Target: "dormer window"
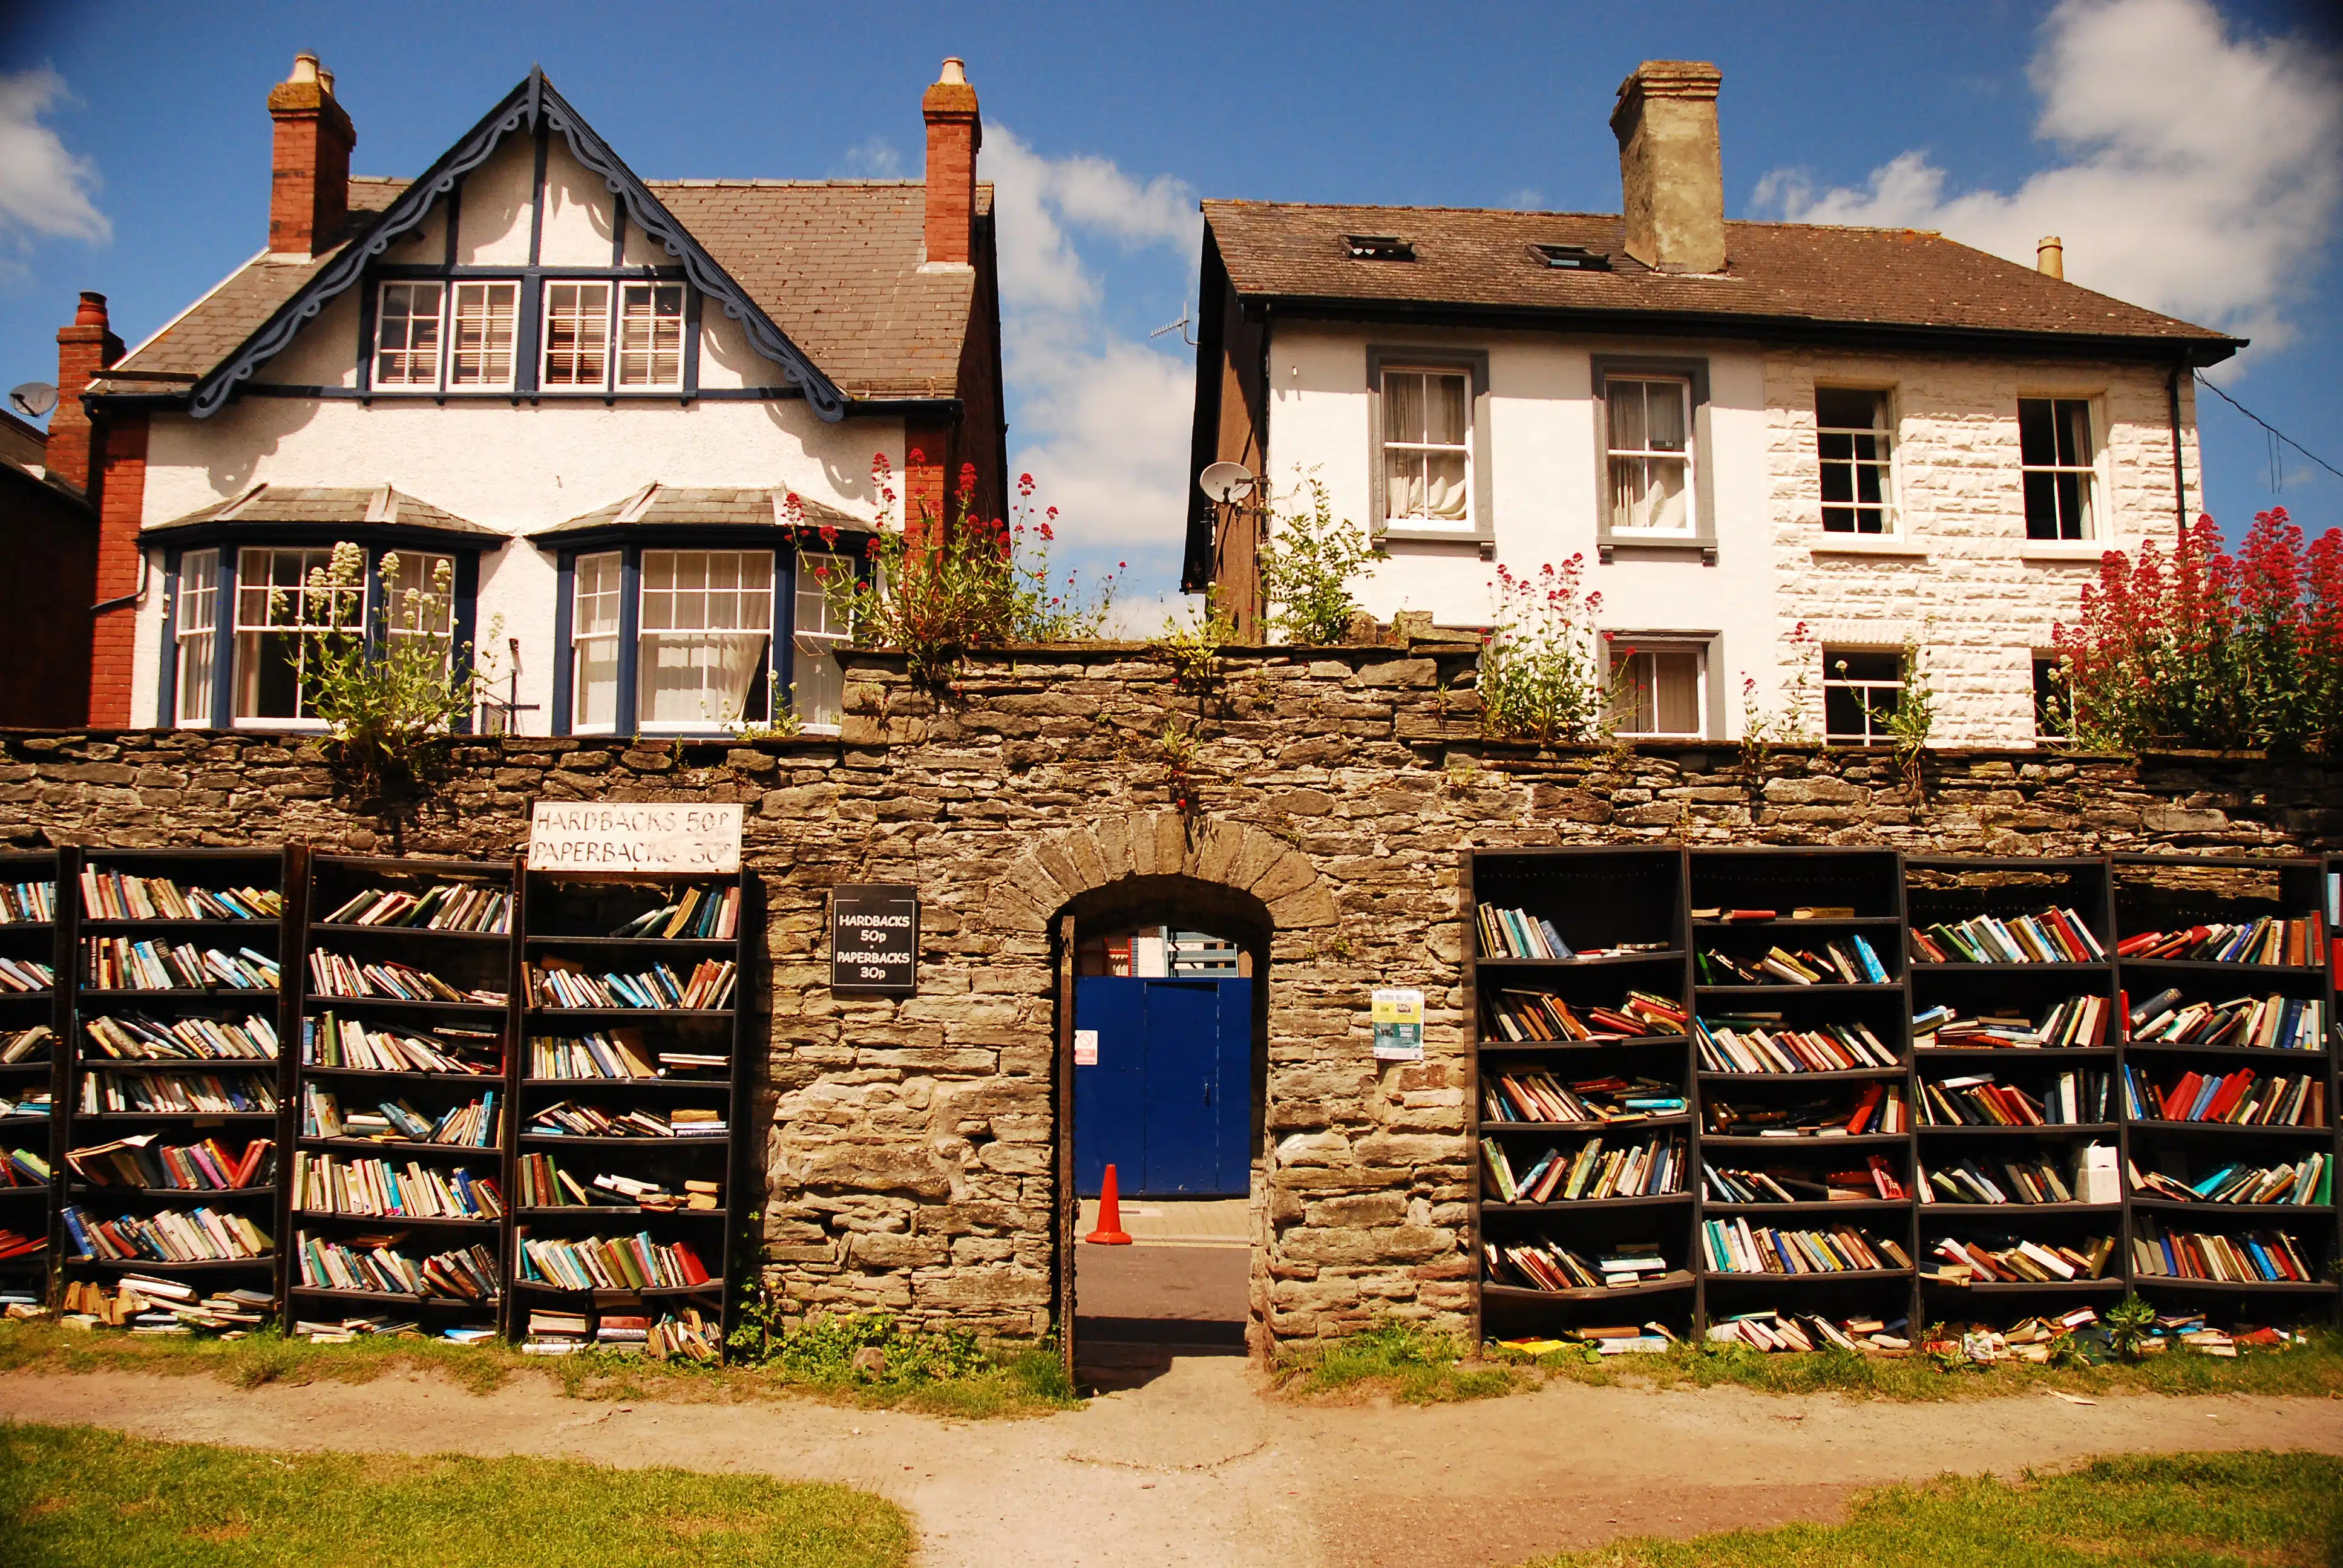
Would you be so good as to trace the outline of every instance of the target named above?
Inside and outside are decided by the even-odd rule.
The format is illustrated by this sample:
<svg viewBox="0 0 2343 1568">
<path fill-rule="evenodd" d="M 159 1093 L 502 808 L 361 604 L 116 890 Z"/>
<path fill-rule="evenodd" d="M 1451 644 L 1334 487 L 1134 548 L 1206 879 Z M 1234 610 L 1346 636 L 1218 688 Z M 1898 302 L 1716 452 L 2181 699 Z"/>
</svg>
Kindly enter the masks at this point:
<svg viewBox="0 0 2343 1568">
<path fill-rule="evenodd" d="M 683 377 L 684 285 L 666 283 L 623 283 L 615 287 L 608 282 L 559 281 L 546 285 L 544 353 L 540 381 L 544 387 L 597 391 L 680 388 Z"/>
<path fill-rule="evenodd" d="M 1416 257 L 1412 243 L 1404 238 L 1389 236 L 1352 235 L 1344 236 L 1350 258 L 1385 261 L 1414 261 Z"/>
<path fill-rule="evenodd" d="M 502 391 L 513 385 L 519 285 L 503 281 L 384 282 L 377 296 L 376 342 L 371 381 L 376 389 L 434 391 L 448 388 Z"/>
<path fill-rule="evenodd" d="M 1609 255 L 1582 246 L 1554 243 L 1535 243 L 1529 246 L 1532 256 L 1547 267 L 1559 270 L 1611 271 L 1612 266 Z"/>
</svg>

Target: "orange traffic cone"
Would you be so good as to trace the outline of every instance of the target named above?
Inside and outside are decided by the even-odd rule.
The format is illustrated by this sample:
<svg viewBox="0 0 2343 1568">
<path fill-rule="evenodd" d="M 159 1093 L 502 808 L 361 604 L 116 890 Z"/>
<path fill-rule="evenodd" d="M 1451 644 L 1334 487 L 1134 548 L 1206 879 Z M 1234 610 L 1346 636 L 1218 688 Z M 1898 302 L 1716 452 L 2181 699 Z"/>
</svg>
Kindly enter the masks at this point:
<svg viewBox="0 0 2343 1568">
<path fill-rule="evenodd" d="M 1098 1219 L 1098 1228 L 1084 1239 L 1090 1243 L 1121 1245 L 1132 1245 L 1132 1238 L 1121 1228 L 1119 1206 L 1119 1184 L 1116 1166 L 1111 1162 L 1105 1168 Z"/>
</svg>

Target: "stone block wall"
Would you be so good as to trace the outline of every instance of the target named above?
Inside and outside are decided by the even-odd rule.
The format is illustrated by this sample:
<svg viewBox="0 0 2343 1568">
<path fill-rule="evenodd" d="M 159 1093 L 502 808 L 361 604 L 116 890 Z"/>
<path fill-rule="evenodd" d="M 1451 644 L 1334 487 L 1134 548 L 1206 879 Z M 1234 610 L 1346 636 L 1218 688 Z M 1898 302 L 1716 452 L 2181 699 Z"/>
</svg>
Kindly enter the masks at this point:
<svg viewBox="0 0 2343 1568">
<path fill-rule="evenodd" d="M 535 799 L 739 800 L 749 806 L 745 853 L 765 905 L 763 960 L 744 987 L 767 1036 L 757 1087 L 767 1279 L 799 1311 L 886 1306 L 920 1319 L 1024 1335 L 1049 1326 L 1056 1259 L 1055 929 L 1059 914 L 1131 893 L 1214 898 L 1268 932 L 1253 1271 L 1256 1342 L 1348 1332 L 1389 1316 L 1461 1325 L 1472 1287 L 1460 857 L 1472 847 L 1620 842 L 1876 843 L 1943 853 L 2050 854 L 2152 849 L 2267 854 L 2343 848 L 2343 772 L 2213 758 L 2071 758 L 2030 751 L 1942 753 L 1929 759 L 1927 798 L 1915 799 L 1884 756 L 1807 750 L 1776 753 L 1761 779 L 1719 745 L 1538 754 L 1480 741 L 1471 648 L 1425 642 L 1406 648 L 1229 650 L 1210 692 L 1183 689 L 1156 654 L 1134 646 L 1014 650 L 974 661 L 949 702 L 916 690 L 890 655 L 850 655 L 844 735 L 745 744 L 519 738 L 460 744 L 443 803 L 403 832 L 406 853 L 480 856 L 517 852 Z M 0 732 L 0 840 L 15 846 L 306 842 L 322 850 L 381 853 L 392 847 L 379 824 L 348 811 L 313 739 L 242 732 Z M 861 879 L 912 882 L 922 903 L 920 994 L 908 999 L 836 999 L 828 990 L 825 890 Z M 1426 991 L 1426 1061 L 1381 1066 L 1371 1059 L 1366 992 L 1397 983 Z"/>
</svg>

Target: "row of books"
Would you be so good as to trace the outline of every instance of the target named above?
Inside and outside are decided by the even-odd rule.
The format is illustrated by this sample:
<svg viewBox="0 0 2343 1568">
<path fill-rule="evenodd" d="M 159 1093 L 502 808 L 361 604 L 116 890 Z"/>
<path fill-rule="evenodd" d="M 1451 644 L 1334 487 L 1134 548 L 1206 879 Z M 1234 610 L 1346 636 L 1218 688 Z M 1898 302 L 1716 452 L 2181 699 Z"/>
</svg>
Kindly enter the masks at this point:
<svg viewBox="0 0 2343 1568">
<path fill-rule="evenodd" d="M 53 966 L 35 960 L 0 957 L 0 992 L 29 995 L 47 992 L 55 988 L 55 971 Z"/>
<path fill-rule="evenodd" d="M 2264 917 L 2249 922 L 2201 924 L 2181 929 L 2140 933 L 2117 942 L 2117 955 L 2126 960 L 2171 960 L 2267 965 L 2324 967 L 2325 958 L 2319 940 L 2319 919 L 2313 913 L 2293 918 Z"/>
<path fill-rule="evenodd" d="M 50 1113 L 51 1093 L 45 1085 L 27 1089 L 15 1098 L 0 1093 L 0 1120 L 14 1118 L 45 1118 Z"/>
<path fill-rule="evenodd" d="M 1910 1341 L 1901 1331 L 1908 1328 L 1908 1319 L 1887 1320 L 1857 1316 L 1836 1321 L 1818 1314 L 1793 1314 L 1770 1310 L 1732 1316 L 1708 1325 L 1707 1337 L 1712 1342 L 1745 1344 L 1766 1353 L 1800 1352 L 1834 1349 L 1860 1352 L 1867 1350 L 1908 1351 Z"/>
<path fill-rule="evenodd" d="M 1794 1230 L 1751 1225 L 1745 1218 L 1704 1220 L 1699 1228 L 1702 1256 L 1711 1273 L 1792 1275 L 1912 1269 L 1911 1257 L 1892 1241 L 1854 1227 Z"/>
<path fill-rule="evenodd" d="M 386 1160 L 299 1151 L 294 1155 L 292 1207 L 302 1211 L 380 1217 L 495 1219 L 506 1212 L 502 1196 L 493 1178 L 474 1176 L 462 1165 L 442 1171 L 410 1160 L 403 1169 Z"/>
<path fill-rule="evenodd" d="M 180 1146 L 154 1146 L 155 1132 L 67 1151 L 65 1163 L 82 1181 L 93 1186 L 190 1191 L 227 1191 L 266 1185 L 273 1179 L 275 1146 L 270 1139 L 253 1139 L 234 1154 L 215 1138 Z"/>
<path fill-rule="evenodd" d="M 616 1112 L 564 1101 L 546 1107 L 530 1116 L 526 1131 L 543 1136 L 633 1138 L 720 1138 L 728 1135 L 728 1126 L 722 1111 L 693 1108 L 674 1108 L 664 1114 L 640 1108 Z"/>
<path fill-rule="evenodd" d="M 1484 1168 L 1500 1201 L 1537 1203 L 1648 1196 L 1683 1191 L 1686 1165 L 1685 1146 L 1681 1137 L 1654 1138 L 1643 1144 L 1607 1144 L 1600 1137 L 1590 1140 L 1573 1155 L 1550 1147 L 1524 1171 L 1516 1175 L 1507 1152 L 1493 1138 L 1482 1141 Z"/>
<path fill-rule="evenodd" d="M 256 1073 L 200 1074 L 179 1073 L 156 1074 L 98 1071 L 84 1073 L 77 1105 L 79 1114 L 132 1113 L 197 1115 L 276 1113 L 278 1102 L 274 1081 Z"/>
<path fill-rule="evenodd" d="M 103 1016 L 85 1020 L 84 1031 L 104 1057 L 126 1060 L 276 1060 L 280 1048 L 276 1030 L 267 1019 L 256 1012 L 239 1021 L 193 1016 L 164 1021 L 136 1012 Z"/>
<path fill-rule="evenodd" d="M 38 1256 L 46 1251 L 48 1242 L 45 1234 L 29 1234 L 0 1227 L 0 1263 Z"/>
<path fill-rule="evenodd" d="M 218 890 L 183 886 L 168 877 L 144 878 L 85 866 L 80 875 L 83 918 L 106 920 L 275 920 L 284 913 L 281 895 L 274 890 L 251 887 Z"/>
<path fill-rule="evenodd" d="M 606 1173 L 593 1175 L 583 1184 L 559 1167 L 553 1156 L 534 1152 L 521 1155 L 517 1167 L 518 1199 L 523 1208 L 588 1206 L 640 1208 L 681 1211 L 714 1211 L 721 1206 L 721 1186 L 717 1181 L 686 1180 L 670 1188 L 667 1183 Z"/>
<path fill-rule="evenodd" d="M 0 925 L 27 923 L 48 924 L 55 920 L 55 887 L 54 881 L 27 881 L 14 883 L 0 883 Z"/>
<path fill-rule="evenodd" d="M 317 1018 L 303 1019 L 304 1061 L 309 1065 L 381 1071 L 498 1076 L 503 1072 L 502 1061 L 482 1061 L 462 1052 L 496 1050 L 501 1043 L 501 1030 L 437 1027 L 425 1033 L 397 1027 L 372 1028 L 360 1020 L 328 1011 Z"/>
<path fill-rule="evenodd" d="M 273 1313 L 274 1299 L 268 1292 L 247 1289 L 215 1289 L 206 1293 L 191 1285 L 133 1273 L 119 1276 L 111 1291 L 95 1281 L 70 1281 L 64 1289 L 65 1321 L 88 1327 L 102 1325 L 123 1328 L 138 1336 L 184 1336 L 198 1330 L 234 1339 L 263 1325 Z"/>
<path fill-rule="evenodd" d="M 649 1315 L 602 1313 L 589 1324 L 587 1314 L 534 1310 L 528 1314 L 524 1354 L 565 1355 L 590 1347 L 607 1352 L 645 1354 L 659 1360 L 680 1359 L 712 1363 L 721 1359 L 720 1323 L 702 1316 L 697 1308 L 686 1308 L 679 1313 L 668 1313 L 654 1321 Z"/>
<path fill-rule="evenodd" d="M 2112 1151 L 2097 1145 L 2097 1153 L 2077 1150 L 2068 1171 L 2062 1171 L 2056 1160 L 2039 1157 L 1982 1161 L 1971 1157 L 1920 1169 L 1919 1175 L 1928 1201 L 1960 1204 L 2037 1206 L 2046 1204 L 2118 1203 L 2121 1196 L 2115 1187 Z"/>
<path fill-rule="evenodd" d="M 1483 1097 L 1484 1119 L 1493 1121 L 1576 1123 L 1633 1121 L 1656 1116 L 1683 1114 L 1689 1107 L 1681 1089 L 1654 1079 L 1611 1076 L 1564 1084 L 1550 1071 L 1500 1072 L 1483 1082 Z"/>
<path fill-rule="evenodd" d="M 1689 1011 L 1675 1001 L 1651 992 L 1630 990 L 1618 1008 L 1583 1005 L 1584 1014 L 1556 995 L 1531 990 L 1503 990 L 1486 999 L 1492 1035 L 1507 1042 L 1562 1042 L 1670 1037 L 1683 1034 Z"/>
<path fill-rule="evenodd" d="M 1504 909 L 1484 904 L 1478 906 L 1481 958 L 1555 960 L 1575 956 L 1552 922 L 1521 909 Z"/>
<path fill-rule="evenodd" d="M 571 1240 L 522 1237 L 519 1245 L 523 1279 L 571 1290 L 639 1290 L 690 1288 L 710 1283 L 712 1278 L 688 1242 L 659 1243 L 646 1231 L 632 1236 Z"/>
<path fill-rule="evenodd" d="M 1839 1071 L 1865 1068 L 1893 1069 L 1900 1063 L 1896 1052 L 1861 1021 L 1825 1024 L 1803 1030 L 1787 1027 L 1778 1013 L 1696 1019 L 1693 1027 L 1704 1071 L 1767 1074 Z"/>
<path fill-rule="evenodd" d="M 433 1119 L 402 1101 L 379 1101 L 373 1111 L 344 1110 L 336 1092 L 306 1083 L 302 1086 L 302 1137 L 351 1139 L 423 1143 L 460 1147 L 492 1148 L 499 1146 L 502 1116 L 497 1091 L 487 1091 L 480 1098 L 455 1107 Z"/>
<path fill-rule="evenodd" d="M 0 1067 L 35 1060 L 35 1052 L 44 1052 L 55 1043 L 56 1037 L 47 1025 L 36 1025 L 15 1030 L 0 1030 Z"/>
<path fill-rule="evenodd" d="M 455 1300 L 487 1305 L 496 1301 L 501 1290 L 496 1257 L 485 1245 L 475 1245 L 427 1257 L 418 1263 L 397 1251 L 397 1238 L 359 1238 L 348 1244 L 300 1232 L 296 1234 L 300 1283 L 309 1288 Z"/>
<path fill-rule="evenodd" d="M 1930 1244 L 1929 1253 L 1939 1264 L 1929 1278 L 1937 1283 L 2053 1283 L 2103 1279 L 2107 1263 L 2116 1256 L 2116 1241 L 2111 1235 L 2086 1240 L 2080 1247 L 2012 1238 L 1997 1249 L 1977 1241 L 1942 1237 Z"/>
<path fill-rule="evenodd" d="M 323 923 L 498 934 L 508 934 L 514 897 L 510 891 L 470 883 L 436 884 L 418 894 L 391 889 L 362 891 L 324 917 Z"/>
<path fill-rule="evenodd" d="M 663 939 L 731 940 L 739 931 L 740 888 L 737 884 L 719 887 L 686 889 L 676 900 L 631 920 L 610 933 L 615 937 Z"/>
<path fill-rule="evenodd" d="M 274 991 L 279 985 L 279 970 L 276 960 L 247 946 L 230 952 L 219 948 L 198 949 L 194 943 L 171 944 L 161 940 L 113 937 L 84 940 L 82 983 L 85 989 L 104 990 L 199 990 L 217 989 L 248 991 Z"/>
<path fill-rule="evenodd" d="M 737 981 L 738 965 L 734 960 L 704 960 L 696 966 L 687 980 L 662 963 L 633 975 L 613 972 L 593 975 L 555 959 L 527 968 L 527 995 L 532 1007 L 580 1010 L 631 1009 L 669 1010 L 716 1010 L 729 1006 Z"/>
<path fill-rule="evenodd" d="M 504 1006 L 508 1000 L 506 992 L 484 988 L 461 989 L 427 971 L 397 961 L 362 962 L 347 956 L 321 950 L 311 951 L 308 960 L 314 995 L 325 997 Z"/>
<path fill-rule="evenodd" d="M 1933 1006 L 1913 1016 L 1915 1049 L 2088 1049 L 2106 1045 L 2110 1005 L 2105 997 L 2085 996 L 2068 998 L 2052 1006 L 2037 1022 L 2020 1015 L 1963 1016 L 1948 1006 Z"/>
<path fill-rule="evenodd" d="M 2036 913 L 2005 920 L 1989 915 L 1955 923 L 1938 923 L 1909 931 L 1914 959 L 1935 963 L 2071 963 L 2104 961 L 2107 953 L 2086 920 L 2070 908 L 2051 907 Z"/>
<path fill-rule="evenodd" d="M 61 1218 L 82 1259 L 113 1261 L 221 1261 L 266 1259 L 274 1247 L 269 1236 L 244 1214 L 203 1206 L 188 1211 L 161 1210 L 150 1215 L 98 1219 L 70 1204 L 61 1210 Z"/>
<path fill-rule="evenodd" d="M 2322 1151 L 2294 1161 L 2264 1165 L 2227 1162 L 2193 1184 L 2167 1172 L 2152 1171 L 2143 1174 L 2135 1165 L 2130 1168 L 2131 1185 L 2136 1194 L 2185 1203 L 2197 1202 L 2240 1205 L 2329 1205 L 2332 1201 L 2333 1158 Z"/>
<path fill-rule="evenodd" d="M 604 1080 L 647 1080 L 660 1077 L 662 1071 L 642 1054 L 640 1036 L 632 1030 L 619 1031 L 594 1031 L 576 1037 L 533 1037 L 528 1043 L 529 1077 L 541 1080 L 596 1079 Z"/>
<path fill-rule="evenodd" d="M 1797 1203 L 1821 1201 L 1902 1201 L 1909 1195 L 1885 1155 L 1868 1155 L 1865 1169 L 1826 1173 L 1819 1182 L 1808 1173 L 1776 1167 L 1760 1170 L 1721 1167 L 1704 1161 L 1703 1191 L 1709 1201 L 1736 1204 Z"/>
<path fill-rule="evenodd" d="M 1704 1131 L 1711 1136 L 1790 1138 L 1820 1138 L 1891 1134 L 1907 1131 L 1911 1124 L 1903 1085 L 1874 1083 L 1852 1098 L 1781 1105 L 1709 1100 L 1702 1107 Z"/>
<path fill-rule="evenodd" d="M 1994 1073 L 1969 1074 L 1921 1081 L 1918 1124 L 1936 1127 L 2067 1125 L 2110 1122 L 2116 1120 L 2115 1079 L 2110 1071 L 2066 1071 L 2049 1080 L 2040 1099 L 2014 1085 L 1997 1083 Z"/>
<path fill-rule="evenodd" d="M 1591 1259 L 1546 1238 L 1515 1242 L 1483 1244 L 1489 1278 L 1493 1282 L 1552 1292 L 1623 1288 L 1655 1282 L 1673 1272 L 1656 1244 L 1642 1242 L 1623 1243 Z"/>
<path fill-rule="evenodd" d="M 296 1318 L 291 1333 L 315 1343 L 349 1343 L 363 1338 L 419 1339 L 435 1337 L 450 1343 L 478 1344 L 497 1338 L 495 1326 L 458 1323 L 439 1325 L 436 1335 L 427 1334 L 419 1322 L 386 1313 L 351 1315 L 337 1319 Z"/>
<path fill-rule="evenodd" d="M 2318 1278 L 2292 1237 L 2278 1231 L 2258 1231 L 2243 1235 L 2162 1231 L 2152 1217 L 2141 1216 L 2131 1241 L 2135 1275 L 2145 1277 L 2191 1279 L 2240 1283 L 2308 1282 Z"/>
<path fill-rule="evenodd" d="M 1875 950 L 1861 934 L 1851 934 L 1843 940 L 1827 942 L 1820 953 L 1803 948 L 1794 951 L 1776 944 L 1755 959 L 1737 958 L 1722 952 L 1704 951 L 1695 956 L 1696 979 L 1704 985 L 1746 985 L 1887 984 L 1892 980 Z"/>
<path fill-rule="evenodd" d="M 51 1180 L 51 1170 L 45 1157 L 30 1150 L 16 1148 L 0 1154 L 0 1188 L 45 1187 Z"/>
<path fill-rule="evenodd" d="M 2133 1044 L 2184 1044 L 2206 1047 L 2270 1049 L 2322 1051 L 2327 1048 L 2324 1000 L 2283 997 L 2274 994 L 2266 998 L 2242 997 L 2221 1001 L 2183 1002 L 2177 989 L 2167 989 L 2129 1010 L 2129 1039 Z"/>
<path fill-rule="evenodd" d="M 2129 1120 L 2225 1123 L 2233 1125 L 2318 1127 L 2328 1126 L 2326 1084 L 2316 1075 L 2260 1077 L 2249 1068 L 2225 1074 L 2185 1072 L 2167 1089 L 2158 1089 L 2144 1068 L 2130 1065 L 2124 1070 L 2126 1113 Z"/>
</svg>

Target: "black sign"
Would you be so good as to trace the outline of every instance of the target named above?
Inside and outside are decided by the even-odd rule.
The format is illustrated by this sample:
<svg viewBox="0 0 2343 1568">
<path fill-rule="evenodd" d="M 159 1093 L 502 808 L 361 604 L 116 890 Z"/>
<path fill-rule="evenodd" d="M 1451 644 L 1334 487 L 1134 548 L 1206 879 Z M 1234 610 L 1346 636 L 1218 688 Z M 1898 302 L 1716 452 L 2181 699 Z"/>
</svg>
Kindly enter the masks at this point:
<svg viewBox="0 0 2343 1568">
<path fill-rule="evenodd" d="M 915 888 L 906 884 L 842 885 L 833 889 L 831 930 L 833 990 L 915 995 L 919 915 Z"/>
</svg>

